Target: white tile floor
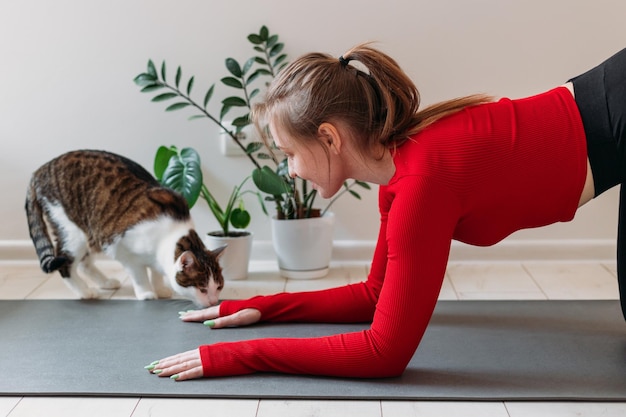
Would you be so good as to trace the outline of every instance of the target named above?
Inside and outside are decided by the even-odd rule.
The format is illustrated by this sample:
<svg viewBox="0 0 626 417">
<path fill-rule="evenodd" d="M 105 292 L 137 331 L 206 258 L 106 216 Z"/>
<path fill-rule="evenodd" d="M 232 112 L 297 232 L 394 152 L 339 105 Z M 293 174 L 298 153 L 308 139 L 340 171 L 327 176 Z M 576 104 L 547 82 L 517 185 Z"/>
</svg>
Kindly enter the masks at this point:
<svg viewBox="0 0 626 417">
<path fill-rule="evenodd" d="M 410 417 L 414 416 L 515 417 L 539 416 L 562 417 L 585 416 L 626 417 L 626 403 L 536 402 L 423 402 L 401 401 L 318 401 L 134 398 L 0 397 L 0 417 L 62 416 L 67 417 L 133 417 L 191 415 L 218 417 L 300 417 L 309 416 Z M 526 262 L 522 263 L 450 263 L 440 298 L 448 300 L 483 299 L 614 299 L 618 298 L 615 266 L 610 263 L 583 263 Z M 269 294 L 281 291 L 298 291 L 325 288 L 362 280 L 366 276 L 367 266 L 363 264 L 333 265 L 328 276 L 322 279 L 305 281 L 285 280 L 279 276 L 273 263 L 258 262 L 251 265 L 251 272 L 248 280 L 228 282 L 222 298 L 245 298 L 259 294 Z M 64 285 L 58 275 L 48 276 L 39 271 L 37 263 L 21 261 L 2 261 L 0 265 L 0 299 L 69 299 L 75 297 Z M 106 292 L 106 298 L 134 298 L 130 284 L 119 266 L 105 262 L 104 267 L 110 276 L 116 276 L 125 283 L 120 290 Z"/>
</svg>

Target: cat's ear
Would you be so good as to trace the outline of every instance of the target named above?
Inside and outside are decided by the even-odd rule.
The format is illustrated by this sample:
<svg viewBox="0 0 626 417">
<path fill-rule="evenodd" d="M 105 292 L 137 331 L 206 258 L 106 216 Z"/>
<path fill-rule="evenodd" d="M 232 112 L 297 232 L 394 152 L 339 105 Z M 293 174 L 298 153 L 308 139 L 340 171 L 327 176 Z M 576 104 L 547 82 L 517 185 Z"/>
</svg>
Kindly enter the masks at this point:
<svg viewBox="0 0 626 417">
<path fill-rule="evenodd" d="M 227 245 L 223 245 L 223 246 L 217 248 L 211 251 L 211 254 L 217 258 L 215 259 L 219 259 L 222 255 L 224 250 L 226 249 Z"/>
<path fill-rule="evenodd" d="M 176 270 L 180 272 L 190 267 L 195 263 L 195 259 L 193 255 L 190 251 L 184 251 L 177 260 L 176 263 Z"/>
</svg>

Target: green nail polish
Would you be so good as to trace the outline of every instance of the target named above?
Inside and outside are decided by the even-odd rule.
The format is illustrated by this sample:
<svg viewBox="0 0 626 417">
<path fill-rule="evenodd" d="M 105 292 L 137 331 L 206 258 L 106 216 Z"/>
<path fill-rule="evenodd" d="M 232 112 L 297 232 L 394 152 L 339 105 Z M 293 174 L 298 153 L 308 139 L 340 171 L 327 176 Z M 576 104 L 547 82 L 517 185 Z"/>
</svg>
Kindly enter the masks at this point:
<svg viewBox="0 0 626 417">
<path fill-rule="evenodd" d="M 152 362 L 151 361 L 150 365 L 156 365 L 160 362 L 157 360 Z"/>
<path fill-rule="evenodd" d="M 206 327 L 213 328 L 215 326 L 215 322 L 212 320 L 208 320 L 203 323 Z"/>
<path fill-rule="evenodd" d="M 153 373 L 153 374 L 157 374 L 157 375 L 163 372 L 163 370 L 157 369 L 158 370 L 154 370 Z"/>
<path fill-rule="evenodd" d="M 183 315 L 187 313 L 187 311 L 179 311 L 178 313 L 179 315 Z"/>
<path fill-rule="evenodd" d="M 146 366 L 145 365 L 144 369 L 149 370 L 150 370 L 150 371 L 154 369 L 156 365 L 151 364 Z"/>
<path fill-rule="evenodd" d="M 170 376 L 170 379 L 175 380 L 177 380 L 179 377 L 179 375 L 177 374 Z"/>
</svg>

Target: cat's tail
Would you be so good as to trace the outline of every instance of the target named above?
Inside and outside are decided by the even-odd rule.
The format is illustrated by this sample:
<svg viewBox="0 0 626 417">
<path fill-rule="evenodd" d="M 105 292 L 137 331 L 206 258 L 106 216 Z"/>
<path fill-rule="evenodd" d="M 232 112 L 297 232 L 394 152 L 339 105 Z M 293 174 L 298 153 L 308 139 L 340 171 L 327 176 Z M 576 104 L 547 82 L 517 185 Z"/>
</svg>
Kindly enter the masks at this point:
<svg viewBox="0 0 626 417">
<path fill-rule="evenodd" d="M 62 276 L 66 276 L 62 273 L 66 271 L 71 260 L 65 256 L 56 256 L 54 246 L 50 239 L 41 203 L 37 197 L 36 189 L 30 184 L 27 194 L 25 206 L 30 235 L 40 262 L 41 269 L 46 273 L 50 273 L 60 269 Z"/>
</svg>

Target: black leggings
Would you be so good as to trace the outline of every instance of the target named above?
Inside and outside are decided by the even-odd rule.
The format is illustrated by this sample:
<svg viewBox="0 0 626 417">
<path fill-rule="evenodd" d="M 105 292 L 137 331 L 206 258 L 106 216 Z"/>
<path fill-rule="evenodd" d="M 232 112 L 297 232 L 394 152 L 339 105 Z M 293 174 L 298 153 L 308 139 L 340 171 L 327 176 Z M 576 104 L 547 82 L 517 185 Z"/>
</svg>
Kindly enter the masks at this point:
<svg viewBox="0 0 626 417">
<path fill-rule="evenodd" d="M 580 112 L 586 136 L 589 161 L 593 175 L 596 196 L 620 183 L 620 196 L 617 241 L 617 273 L 622 312 L 626 320 L 626 190 L 623 182 L 626 177 L 626 160 L 625 156 L 626 140 L 626 48 L 587 72 L 572 79 L 576 102 Z"/>
</svg>

